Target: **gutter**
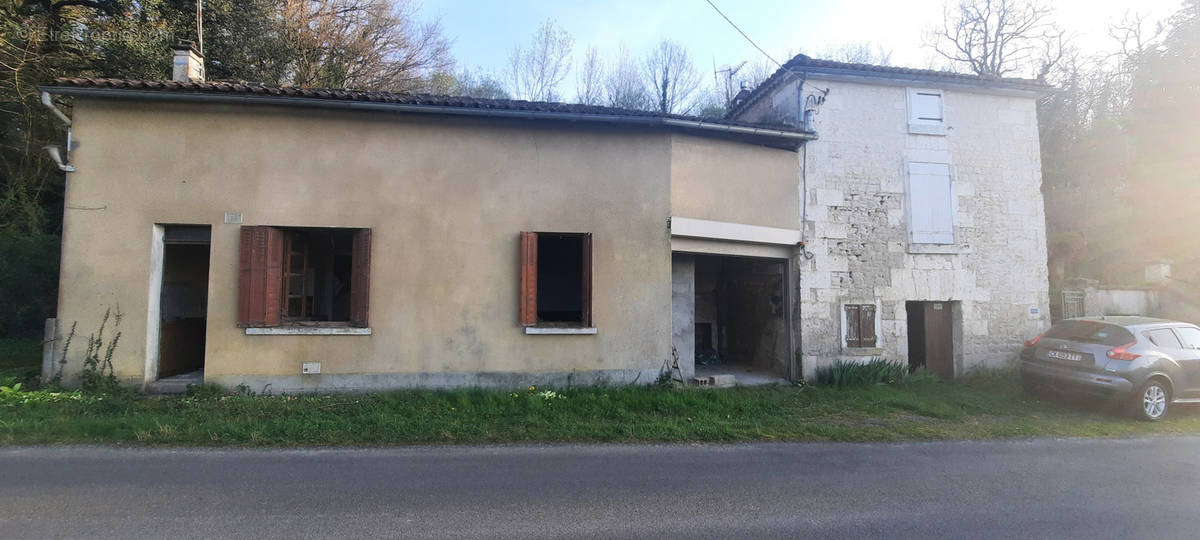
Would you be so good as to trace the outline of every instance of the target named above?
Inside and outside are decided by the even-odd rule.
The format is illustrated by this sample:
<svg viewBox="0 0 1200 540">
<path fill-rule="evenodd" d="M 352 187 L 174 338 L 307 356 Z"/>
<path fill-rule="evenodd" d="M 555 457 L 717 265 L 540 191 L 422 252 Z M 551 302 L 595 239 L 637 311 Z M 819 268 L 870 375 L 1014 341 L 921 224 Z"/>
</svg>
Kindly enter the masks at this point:
<svg viewBox="0 0 1200 540">
<path fill-rule="evenodd" d="M 265 97 L 249 95 L 234 95 L 199 92 L 175 92 L 42 86 L 43 96 L 53 93 L 66 96 L 127 99 L 172 102 L 201 102 L 248 105 L 269 105 L 354 110 L 402 112 L 407 113 L 565 121 L 639 125 L 691 129 L 702 131 L 786 139 L 799 144 L 817 138 L 816 134 L 776 129 L 723 124 L 703 121 L 651 116 L 590 114 L 578 113 L 476 108 L 328 99 L 285 96 Z"/>
</svg>

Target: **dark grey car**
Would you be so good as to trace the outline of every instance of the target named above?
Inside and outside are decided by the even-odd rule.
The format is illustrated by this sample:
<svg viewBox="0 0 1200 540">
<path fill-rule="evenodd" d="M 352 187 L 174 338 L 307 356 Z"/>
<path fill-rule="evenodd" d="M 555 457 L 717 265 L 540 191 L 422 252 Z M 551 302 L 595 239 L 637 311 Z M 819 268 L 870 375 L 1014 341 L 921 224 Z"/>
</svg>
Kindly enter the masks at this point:
<svg viewBox="0 0 1200 540">
<path fill-rule="evenodd" d="M 1020 373 L 1026 387 L 1044 387 L 1060 391 L 1078 391 L 1129 400 L 1132 411 L 1138 418 L 1154 421 L 1165 416 L 1172 403 L 1200 402 L 1200 328 L 1193 324 L 1145 317 L 1111 316 L 1068 319 L 1056 323 L 1046 333 L 1026 342 L 1020 356 Z"/>
</svg>

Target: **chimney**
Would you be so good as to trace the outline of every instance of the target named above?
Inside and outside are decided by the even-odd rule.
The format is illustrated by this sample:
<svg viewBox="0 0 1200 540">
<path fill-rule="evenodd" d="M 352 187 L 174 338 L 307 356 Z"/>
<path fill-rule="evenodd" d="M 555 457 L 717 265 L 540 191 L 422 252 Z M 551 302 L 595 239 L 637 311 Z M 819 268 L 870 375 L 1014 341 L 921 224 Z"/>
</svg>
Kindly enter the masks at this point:
<svg viewBox="0 0 1200 540">
<path fill-rule="evenodd" d="M 203 57 L 193 42 L 186 40 L 172 46 L 173 54 L 173 69 L 172 80 L 179 82 L 204 82 L 205 78 Z"/>
</svg>

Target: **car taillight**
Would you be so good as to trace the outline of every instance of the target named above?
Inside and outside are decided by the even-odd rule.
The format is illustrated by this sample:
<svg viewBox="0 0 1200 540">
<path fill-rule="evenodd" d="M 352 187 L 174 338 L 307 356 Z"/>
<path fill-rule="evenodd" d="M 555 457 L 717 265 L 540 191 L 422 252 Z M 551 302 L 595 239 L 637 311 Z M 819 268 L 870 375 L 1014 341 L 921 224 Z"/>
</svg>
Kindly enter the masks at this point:
<svg viewBox="0 0 1200 540">
<path fill-rule="evenodd" d="M 1030 340 L 1026 340 L 1024 343 L 1024 347 L 1034 347 L 1038 343 L 1042 336 L 1042 333 Z"/>
<path fill-rule="evenodd" d="M 1137 343 L 1135 342 L 1130 342 L 1107 351 L 1108 358 L 1117 360 L 1132 361 L 1141 356 L 1140 355 L 1128 352 L 1127 349 Z"/>
</svg>

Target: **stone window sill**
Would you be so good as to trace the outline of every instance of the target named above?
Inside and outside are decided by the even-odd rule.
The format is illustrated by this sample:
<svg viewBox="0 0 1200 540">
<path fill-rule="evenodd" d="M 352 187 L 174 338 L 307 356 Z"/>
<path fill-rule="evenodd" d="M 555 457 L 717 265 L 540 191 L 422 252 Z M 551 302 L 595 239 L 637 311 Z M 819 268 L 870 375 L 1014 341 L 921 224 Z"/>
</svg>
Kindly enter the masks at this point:
<svg viewBox="0 0 1200 540">
<path fill-rule="evenodd" d="M 873 348 L 849 347 L 843 347 L 842 354 L 848 356 L 882 356 L 886 351 L 882 348 L 877 347 Z"/>
<path fill-rule="evenodd" d="M 970 252 L 970 248 L 956 244 L 924 244 L 908 243 L 906 252 L 916 254 L 961 254 Z"/>
<path fill-rule="evenodd" d="M 913 134 L 928 135 L 943 136 L 947 135 L 948 131 L 945 125 L 941 124 L 928 124 L 910 123 L 908 126 L 908 133 Z"/>
<path fill-rule="evenodd" d="M 279 326 L 275 327 L 253 327 L 245 329 L 245 335 L 372 335 L 372 329 L 368 328 L 344 326 Z"/>
<path fill-rule="evenodd" d="M 597 334 L 597 328 L 593 327 L 525 327 L 523 332 L 527 335 L 593 335 Z"/>
</svg>

